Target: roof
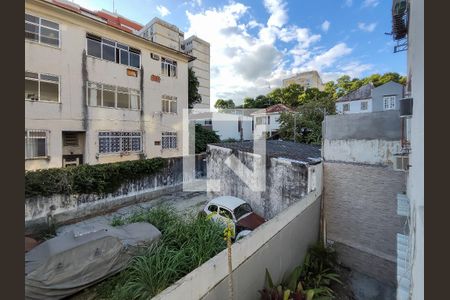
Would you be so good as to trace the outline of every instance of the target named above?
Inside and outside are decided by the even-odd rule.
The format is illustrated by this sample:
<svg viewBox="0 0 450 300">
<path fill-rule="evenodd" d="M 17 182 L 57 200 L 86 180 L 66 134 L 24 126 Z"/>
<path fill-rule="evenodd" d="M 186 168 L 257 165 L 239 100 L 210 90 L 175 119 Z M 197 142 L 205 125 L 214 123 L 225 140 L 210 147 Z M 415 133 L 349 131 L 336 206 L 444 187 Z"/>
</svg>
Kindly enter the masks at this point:
<svg viewBox="0 0 450 300">
<path fill-rule="evenodd" d="M 97 11 L 92 11 L 82 7 L 72 2 L 67 1 L 63 0 L 36 0 L 39 2 L 48 4 L 64 9 L 81 16 L 86 17 L 109 26 L 125 32 L 130 34 L 153 45 L 157 45 L 158 47 L 163 48 L 169 51 L 174 52 L 187 58 L 189 62 L 195 60 L 195 57 L 186 53 L 171 48 L 161 44 L 157 43 L 145 38 L 137 33 L 144 27 L 142 25 L 134 21 L 128 19 L 115 13 L 110 12 L 105 10 Z"/>
<path fill-rule="evenodd" d="M 85 15 L 89 15 L 100 18 L 103 21 L 108 25 L 134 34 L 134 31 L 139 31 L 143 26 L 136 22 L 114 13 L 110 12 L 106 10 L 96 11 L 92 11 L 82 7 L 72 2 L 67 1 L 63 0 L 46 0 L 46 2 L 49 2 L 57 6 L 71 11 L 80 14 Z"/>
<path fill-rule="evenodd" d="M 219 205 L 228 209 L 232 211 L 239 206 L 246 203 L 245 201 L 236 197 L 230 196 L 221 196 L 216 198 L 215 198 L 210 201 L 209 204 L 214 204 Z"/>
<path fill-rule="evenodd" d="M 374 87 L 373 83 L 368 83 L 353 91 L 337 99 L 336 102 L 340 102 L 353 101 L 358 100 L 371 98 L 371 94 L 372 90 Z"/>
<path fill-rule="evenodd" d="M 266 108 L 258 110 L 255 112 L 251 114 L 254 115 L 259 114 L 276 113 L 284 112 L 288 111 L 293 112 L 295 111 L 291 108 L 283 104 L 276 104 Z"/>
<path fill-rule="evenodd" d="M 266 153 L 267 157 L 272 158 L 286 159 L 311 165 L 316 164 L 321 162 L 321 151 L 320 146 L 289 141 L 273 140 L 266 140 Z M 211 145 L 230 149 L 238 151 L 253 153 L 253 141 L 242 141 L 244 142 L 221 143 L 211 144 Z"/>
</svg>

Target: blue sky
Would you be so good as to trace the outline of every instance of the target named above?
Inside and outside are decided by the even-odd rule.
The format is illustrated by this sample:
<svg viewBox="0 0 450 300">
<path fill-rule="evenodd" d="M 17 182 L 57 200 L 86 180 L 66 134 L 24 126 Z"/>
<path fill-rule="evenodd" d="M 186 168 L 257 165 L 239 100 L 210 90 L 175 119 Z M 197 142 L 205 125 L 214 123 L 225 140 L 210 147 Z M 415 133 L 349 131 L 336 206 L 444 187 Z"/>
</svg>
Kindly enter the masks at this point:
<svg viewBox="0 0 450 300">
<path fill-rule="evenodd" d="M 406 75 L 406 52 L 393 53 L 393 42 L 391 36 L 384 35 L 391 30 L 390 11 L 392 2 L 387 0 L 316 0 L 312 1 L 300 0 L 239 0 L 233 1 L 218 0 L 114 0 L 116 12 L 144 25 L 156 16 L 176 25 L 185 32 L 185 37 L 195 34 L 211 43 L 211 102 L 219 98 L 232 98 L 238 103 L 246 96 L 255 96 L 266 93 L 275 87 L 280 86 L 282 79 L 295 73 L 314 69 L 319 71 L 324 82 L 346 74 L 352 77 L 363 77 L 373 73 L 396 72 Z M 113 0 L 75 0 L 74 2 L 91 9 L 104 9 L 112 11 Z"/>
</svg>

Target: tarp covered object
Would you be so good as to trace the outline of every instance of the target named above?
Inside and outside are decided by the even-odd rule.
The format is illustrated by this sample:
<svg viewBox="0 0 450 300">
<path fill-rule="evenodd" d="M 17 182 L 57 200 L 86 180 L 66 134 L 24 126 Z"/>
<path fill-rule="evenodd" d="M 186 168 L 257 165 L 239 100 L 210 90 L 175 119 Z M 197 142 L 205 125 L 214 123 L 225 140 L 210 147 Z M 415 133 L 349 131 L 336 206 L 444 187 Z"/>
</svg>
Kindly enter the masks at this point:
<svg viewBox="0 0 450 300">
<path fill-rule="evenodd" d="M 110 276 L 125 268 L 136 247 L 143 244 L 148 245 L 158 240 L 162 234 L 157 228 L 148 223 L 134 223 L 116 227 L 107 226 L 100 230 L 79 235 L 69 232 L 48 240 L 25 254 L 25 293 L 26 299 L 60 299 L 66 297 Z"/>
</svg>

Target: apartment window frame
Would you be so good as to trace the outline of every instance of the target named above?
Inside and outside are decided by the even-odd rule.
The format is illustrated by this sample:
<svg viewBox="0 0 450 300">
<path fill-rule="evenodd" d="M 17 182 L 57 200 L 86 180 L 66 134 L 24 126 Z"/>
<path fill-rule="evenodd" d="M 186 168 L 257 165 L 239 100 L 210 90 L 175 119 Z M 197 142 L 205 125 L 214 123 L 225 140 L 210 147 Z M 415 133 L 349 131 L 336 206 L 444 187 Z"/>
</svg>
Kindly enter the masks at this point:
<svg viewBox="0 0 450 300">
<path fill-rule="evenodd" d="M 161 149 L 166 150 L 173 149 L 177 149 L 178 147 L 178 142 L 177 140 L 178 136 L 177 132 L 173 131 L 165 131 L 161 133 Z"/>
<path fill-rule="evenodd" d="M 50 158 L 49 157 L 49 136 L 50 132 L 49 130 L 41 129 L 25 129 L 25 160 L 46 159 Z M 34 155 L 30 152 L 34 152 L 33 146 L 34 148 L 35 147 L 36 148 L 36 152 L 38 152 L 39 145 L 32 146 L 32 141 L 38 143 L 37 141 L 44 139 L 44 155 Z M 43 134 L 43 136 L 38 136 L 38 134 Z"/>
<path fill-rule="evenodd" d="M 116 109 L 130 110 L 135 111 L 140 111 L 142 106 L 142 98 L 140 90 L 124 87 L 117 86 L 113 85 L 90 81 L 87 81 L 86 88 L 86 95 L 87 105 L 92 107 L 96 107 Z M 104 105 L 104 96 L 105 92 L 114 92 L 114 106 L 108 106 Z M 118 100 L 119 94 L 128 94 L 128 108 L 118 106 Z M 91 90 L 95 90 L 97 104 L 93 105 L 91 102 Z M 137 100 L 137 108 L 133 108 L 133 95 Z M 98 99 L 99 94 L 98 93 L 100 90 L 100 99 Z M 100 105 L 98 104 L 100 100 Z"/>
<path fill-rule="evenodd" d="M 363 111 L 367 111 L 368 109 L 368 101 L 361 101 L 360 104 L 360 110 Z"/>
<path fill-rule="evenodd" d="M 165 77 L 176 78 L 177 78 L 178 74 L 177 61 L 168 58 L 162 57 L 161 58 L 161 74 L 165 76 Z"/>
<path fill-rule="evenodd" d="M 29 13 L 25 12 L 25 40 L 47 46 L 60 49 L 61 47 L 61 33 L 60 24 L 57 22 L 53 20 L 45 18 L 42 18 Z M 43 37 L 42 32 L 42 28 L 46 30 L 55 31 L 58 33 L 57 41 L 58 43 L 57 45 L 45 42 L 43 42 L 41 38 Z M 35 33 L 26 30 L 26 24 L 29 24 L 33 26 L 37 26 L 39 32 Z M 35 39 L 27 38 L 26 33 L 28 33 L 37 34 L 37 39 Z M 57 25 L 57 29 L 53 27 L 47 25 L 43 25 L 42 21 L 50 23 L 53 23 Z M 27 16 L 28 16 L 39 19 L 37 23 L 33 21 L 27 20 Z M 50 37 L 44 36 L 44 38 L 48 38 Z"/>
<path fill-rule="evenodd" d="M 87 56 L 122 65 L 132 68 L 137 69 L 135 70 L 141 69 L 142 57 L 142 51 L 138 49 L 132 47 L 128 45 L 111 39 L 102 37 L 91 33 L 86 33 L 86 52 Z M 94 42 L 99 44 L 100 56 L 98 56 L 89 51 L 89 41 Z M 114 53 L 113 56 L 113 60 L 104 57 L 104 49 L 109 49 L 107 48 L 112 48 Z M 138 66 L 131 64 L 133 54 L 138 57 Z M 122 59 L 122 53 L 128 53 L 126 63 Z"/>
<path fill-rule="evenodd" d="M 164 94 L 161 99 L 161 111 L 166 114 L 177 114 L 178 112 L 178 103 L 177 97 L 168 96 L 164 96 Z"/>
<path fill-rule="evenodd" d="M 143 153 L 143 131 L 104 131 L 98 131 L 98 155 L 114 155 L 128 153 Z M 138 149 L 136 149 L 135 145 L 139 145 Z"/>
<path fill-rule="evenodd" d="M 34 72 L 26 70 L 25 73 L 25 80 L 37 82 L 38 89 L 37 94 L 37 99 L 29 98 L 28 99 L 25 95 L 25 100 L 27 101 L 36 102 L 57 103 L 61 103 L 61 79 L 59 75 L 52 74 L 46 73 L 42 73 Z M 41 92 L 42 88 L 41 87 L 41 83 L 53 84 L 57 84 L 58 93 L 57 91 L 57 101 L 50 100 L 46 99 L 41 99 Z M 58 80 L 57 81 L 55 80 L 47 79 L 51 77 L 53 77 Z M 35 77 L 29 75 L 33 74 L 37 77 Z"/>
<path fill-rule="evenodd" d="M 391 110 L 395 110 L 396 108 L 396 95 L 384 95 L 383 98 L 383 109 L 384 111 Z"/>
</svg>

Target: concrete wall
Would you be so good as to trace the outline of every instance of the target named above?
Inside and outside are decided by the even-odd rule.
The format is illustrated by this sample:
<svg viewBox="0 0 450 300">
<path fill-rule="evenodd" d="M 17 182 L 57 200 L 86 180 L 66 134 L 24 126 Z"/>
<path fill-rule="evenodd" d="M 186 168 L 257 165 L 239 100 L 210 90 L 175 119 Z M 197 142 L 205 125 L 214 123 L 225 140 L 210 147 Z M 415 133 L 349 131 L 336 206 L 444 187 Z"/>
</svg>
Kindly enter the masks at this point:
<svg viewBox="0 0 450 300">
<path fill-rule="evenodd" d="M 387 83 L 377 87 L 372 90 L 373 111 L 384 111 L 383 101 L 383 97 L 386 96 L 391 96 L 395 95 L 396 97 L 395 110 L 399 110 L 399 100 L 403 98 L 403 92 L 404 86 L 398 83 L 394 82 L 389 82 Z"/>
<path fill-rule="evenodd" d="M 183 157 L 167 158 L 167 166 L 159 172 L 150 176 L 124 184 L 115 193 L 104 195 L 87 194 L 73 195 L 54 195 L 50 197 L 34 197 L 25 199 L 25 222 L 26 234 L 36 232 L 47 225 L 47 216 L 52 213 L 53 219 L 57 224 L 67 223 L 78 219 L 113 210 L 123 206 L 142 201 L 147 201 L 158 196 L 176 191 L 181 190 L 183 182 Z M 196 172 L 199 176 L 204 175 L 206 166 L 201 163 L 203 156 L 196 156 Z"/>
<path fill-rule="evenodd" d="M 308 247 L 318 241 L 319 229 L 321 191 L 318 190 L 308 194 L 301 200 L 282 212 L 274 218 L 260 226 L 248 236 L 232 245 L 232 255 L 234 299 L 242 300 L 259 298 L 258 290 L 264 288 L 265 268 L 268 268 L 274 280 L 278 282 L 284 274 L 291 271 L 297 266 L 302 263 Z M 152 299 L 157 300 L 168 300 L 229 299 L 227 287 L 227 249 L 220 253 L 181 279 Z"/>
<path fill-rule="evenodd" d="M 407 194 L 410 201 L 412 230 L 410 238 L 411 242 L 411 262 L 412 266 L 411 291 L 412 299 L 424 299 L 424 143 L 424 54 L 424 0 L 410 0 L 410 19 L 408 37 L 408 75 L 411 87 L 411 95 L 414 101 L 413 108 L 413 115 L 411 121 L 411 146 L 410 163 L 412 167 L 409 172 L 407 187 Z"/>
<path fill-rule="evenodd" d="M 188 86 L 188 64 L 186 55 L 171 51 L 129 34 L 98 23 L 45 3 L 29 0 L 25 2 L 25 12 L 60 23 L 60 48 L 52 47 L 25 40 L 25 70 L 33 72 L 54 74 L 60 77 L 60 103 L 50 103 L 25 101 L 25 129 L 34 129 L 49 130 L 48 149 L 49 159 L 25 160 L 25 169 L 36 169 L 62 166 L 62 131 L 84 131 L 86 136 L 84 156 L 85 163 L 93 164 L 116 161 L 138 159 L 139 155 L 122 156 L 118 154 L 98 155 L 98 130 L 117 131 L 135 130 L 143 132 L 143 154 L 149 158 L 158 156 L 173 157 L 182 155 L 182 109 L 187 108 Z M 86 48 L 86 32 L 91 33 L 123 43 L 141 50 L 141 69 L 137 69 L 138 77 L 127 76 L 127 69 L 131 67 L 88 56 L 82 55 Z M 123 109 L 96 107 L 87 106 L 85 81 L 92 81 L 140 90 L 142 94 L 142 109 L 138 111 Z M 161 62 L 150 58 L 150 53 L 176 60 L 178 64 L 177 77 L 169 78 L 161 75 Z M 160 145 L 155 145 L 154 141 L 161 141 L 161 131 L 175 131 L 178 135 L 178 149 L 162 149 Z M 177 97 L 177 114 L 162 114 L 161 99 L 164 94 Z M 161 76 L 160 82 L 150 81 L 151 75 Z"/>
<path fill-rule="evenodd" d="M 396 194 L 405 190 L 405 172 L 395 171 L 389 167 L 385 167 L 337 162 L 324 162 L 324 210 L 327 226 L 327 239 L 334 241 L 343 263 L 352 268 L 395 286 L 396 274 L 396 233 L 404 233 L 405 218 L 397 216 Z"/>
<path fill-rule="evenodd" d="M 259 138 L 262 136 L 264 132 L 268 132 L 272 133 L 274 131 L 278 131 L 280 127 L 280 124 L 279 119 L 281 115 L 282 114 L 276 113 L 272 113 L 274 114 L 262 114 L 256 115 L 253 117 L 254 121 L 254 134 L 255 138 Z M 261 124 L 257 125 L 256 120 L 256 118 L 262 118 L 266 118 L 266 124 Z M 270 124 L 267 124 L 267 119 L 270 115 Z"/>
<path fill-rule="evenodd" d="M 401 150 L 400 140 L 401 136 L 399 115 L 398 111 L 386 111 L 363 114 L 327 116 L 324 122 L 324 137 L 323 146 L 324 168 L 324 208 L 327 239 L 335 243 L 343 263 L 355 270 L 373 277 L 394 287 L 396 283 L 396 234 L 405 232 L 405 218 L 397 215 L 397 194 L 406 192 L 406 174 L 402 171 L 394 171 L 392 166 L 396 153 Z"/>
<path fill-rule="evenodd" d="M 241 151 L 232 151 L 231 149 L 208 145 L 209 153 L 207 160 L 207 172 L 209 180 L 219 180 L 217 191 L 211 191 L 210 193 L 215 196 L 224 195 L 229 195 L 244 199 L 249 203 L 255 211 L 266 218 L 271 218 L 302 198 L 308 193 L 308 172 L 309 166 L 297 161 L 280 158 L 267 158 L 265 170 L 263 168 L 263 159 L 258 155 Z M 253 188 L 247 185 L 235 172 L 234 166 L 229 167 L 225 161 L 233 154 L 245 165 L 253 170 L 261 167 L 261 172 L 255 172 L 257 176 L 262 176 L 262 171 L 266 173 L 265 178 L 266 182 L 264 191 L 260 192 L 255 192 Z M 322 168 L 321 163 L 315 167 Z M 321 181 L 321 178 L 315 181 L 317 182 Z"/>
</svg>

